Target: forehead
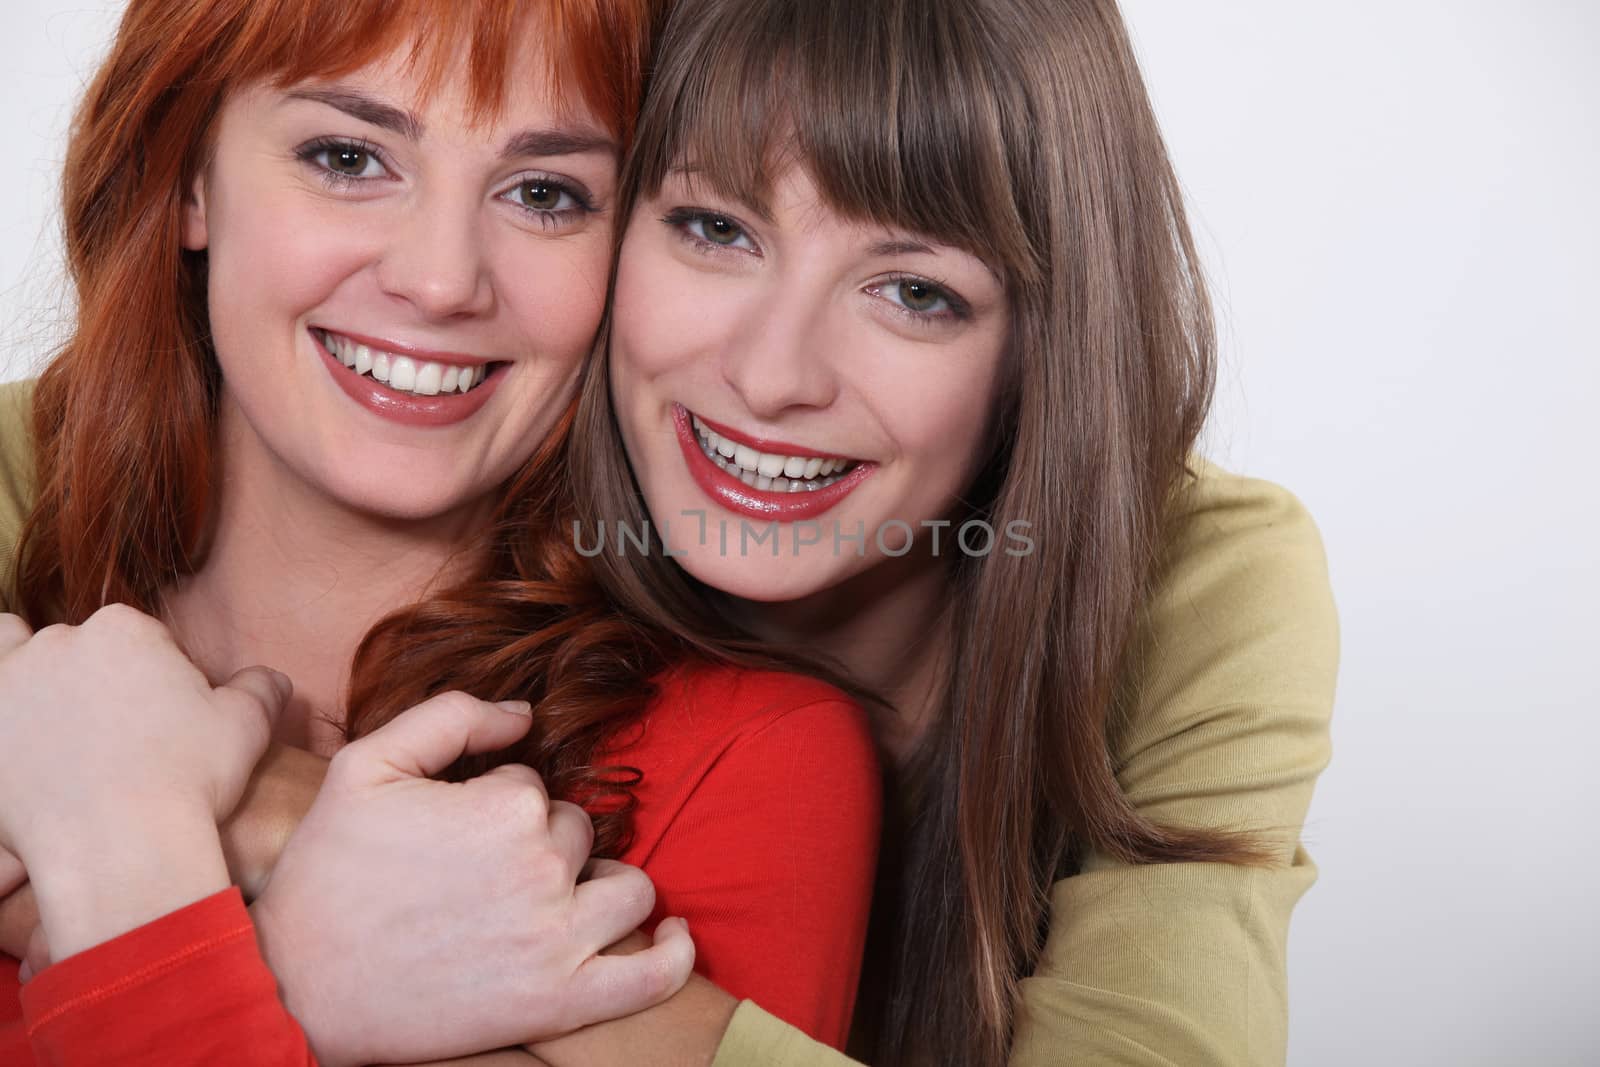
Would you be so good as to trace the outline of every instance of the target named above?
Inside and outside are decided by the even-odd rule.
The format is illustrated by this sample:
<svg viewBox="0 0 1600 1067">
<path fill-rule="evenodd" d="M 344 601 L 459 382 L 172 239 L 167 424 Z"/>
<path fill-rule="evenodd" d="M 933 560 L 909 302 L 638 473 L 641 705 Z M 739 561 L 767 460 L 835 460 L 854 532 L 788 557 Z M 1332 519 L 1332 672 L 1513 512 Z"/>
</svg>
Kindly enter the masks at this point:
<svg viewBox="0 0 1600 1067">
<path fill-rule="evenodd" d="M 522 41 L 506 53 L 505 66 L 492 97 L 484 93 L 471 76 L 471 59 L 465 48 L 457 48 L 445 58 L 428 58 L 416 43 L 396 48 L 350 70 L 292 80 L 281 75 L 255 87 L 276 102 L 306 101 L 321 102 L 381 126 L 404 122 L 414 128 L 403 132 L 421 133 L 429 124 L 446 124 L 488 131 L 508 124 L 525 125 L 531 117 L 548 122 L 603 128 L 603 121 L 580 95 L 557 92 L 551 72 L 552 57 L 542 48 L 536 35 L 525 34 Z"/>
</svg>

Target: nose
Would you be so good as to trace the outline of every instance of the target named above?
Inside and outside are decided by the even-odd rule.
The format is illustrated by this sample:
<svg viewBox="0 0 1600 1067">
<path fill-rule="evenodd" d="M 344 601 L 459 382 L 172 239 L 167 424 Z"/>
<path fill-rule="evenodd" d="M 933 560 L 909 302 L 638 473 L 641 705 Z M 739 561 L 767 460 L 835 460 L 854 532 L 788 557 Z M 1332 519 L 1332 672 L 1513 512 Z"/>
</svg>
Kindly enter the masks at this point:
<svg viewBox="0 0 1600 1067">
<path fill-rule="evenodd" d="M 411 304 L 429 321 L 484 315 L 494 307 L 494 287 L 478 222 L 477 203 L 446 195 L 420 195 L 407 202 L 401 217 L 385 219 L 382 224 L 387 228 L 386 246 L 378 265 L 378 283 L 385 293 Z"/>
<path fill-rule="evenodd" d="M 839 384 L 833 361 L 844 340 L 834 328 L 826 294 L 809 299 L 791 290 L 787 295 L 780 293 L 764 300 L 747 315 L 721 355 L 721 374 L 753 415 L 772 419 L 794 407 L 824 408 L 837 398 Z"/>
</svg>

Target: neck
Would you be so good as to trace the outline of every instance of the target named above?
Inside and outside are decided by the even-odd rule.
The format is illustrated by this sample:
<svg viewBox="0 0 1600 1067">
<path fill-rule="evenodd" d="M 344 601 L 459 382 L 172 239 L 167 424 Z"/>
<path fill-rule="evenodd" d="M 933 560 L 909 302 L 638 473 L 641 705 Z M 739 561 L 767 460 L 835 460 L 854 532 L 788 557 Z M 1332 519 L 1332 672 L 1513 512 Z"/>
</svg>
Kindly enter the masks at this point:
<svg viewBox="0 0 1600 1067">
<path fill-rule="evenodd" d="M 416 522 L 358 513 L 319 493 L 266 452 L 225 408 L 219 435 L 221 490 L 202 566 L 168 590 L 163 613 L 183 646 L 214 685 L 246 666 L 263 664 L 282 671 L 295 682 L 295 696 L 278 723 L 277 740 L 318 751 L 336 749 L 345 714 L 343 695 L 355 649 L 374 623 L 462 573 L 473 562 L 457 551 L 471 531 L 483 528 L 488 500 L 445 517 Z"/>
<path fill-rule="evenodd" d="M 946 561 L 914 553 L 885 561 L 837 586 L 804 599 L 778 604 L 745 603 L 745 624 L 766 641 L 803 649 L 811 656 L 835 661 L 849 676 L 889 702 L 893 711 L 875 718 L 874 731 L 892 761 L 903 764 L 933 711 L 951 628 L 947 609 L 951 594 Z"/>
</svg>

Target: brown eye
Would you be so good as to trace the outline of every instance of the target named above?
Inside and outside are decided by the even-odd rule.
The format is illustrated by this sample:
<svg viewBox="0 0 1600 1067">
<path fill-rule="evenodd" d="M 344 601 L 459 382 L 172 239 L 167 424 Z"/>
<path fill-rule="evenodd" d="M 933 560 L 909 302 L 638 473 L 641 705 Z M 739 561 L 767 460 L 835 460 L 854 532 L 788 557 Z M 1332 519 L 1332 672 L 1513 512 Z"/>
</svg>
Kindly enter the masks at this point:
<svg viewBox="0 0 1600 1067">
<path fill-rule="evenodd" d="M 517 189 L 517 200 L 522 206 L 539 211 L 552 211 L 561 208 L 563 197 L 571 196 L 562 186 L 543 180 L 533 180 L 522 183 Z"/>
<path fill-rule="evenodd" d="M 367 169 L 372 159 L 371 154 L 364 150 L 348 146 L 329 150 L 327 154 L 329 170 L 348 176 L 361 176 Z"/>
<path fill-rule="evenodd" d="M 740 227 L 727 218 L 719 216 L 708 216 L 702 220 L 703 233 L 706 239 L 713 243 L 726 246 L 735 244 L 743 234 Z"/>
</svg>

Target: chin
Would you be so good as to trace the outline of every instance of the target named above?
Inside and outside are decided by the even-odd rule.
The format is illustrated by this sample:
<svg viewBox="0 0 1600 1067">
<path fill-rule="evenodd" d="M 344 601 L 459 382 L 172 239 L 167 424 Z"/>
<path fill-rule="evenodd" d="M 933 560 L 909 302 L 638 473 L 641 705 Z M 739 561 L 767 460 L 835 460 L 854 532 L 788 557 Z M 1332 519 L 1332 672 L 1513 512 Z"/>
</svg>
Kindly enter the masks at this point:
<svg viewBox="0 0 1600 1067">
<path fill-rule="evenodd" d="M 802 600 L 828 589 L 846 577 L 820 565 L 822 561 L 798 559 L 783 553 L 777 559 L 716 555 L 696 551 L 674 560 L 699 582 L 730 596 L 755 603 L 786 603 Z"/>
<path fill-rule="evenodd" d="M 420 523 L 446 515 L 459 509 L 482 494 L 483 490 L 453 482 L 445 485 L 443 479 L 429 479 L 424 472 L 397 470 L 389 473 L 355 480 L 341 479 L 325 486 L 323 492 L 349 510 L 386 521 Z"/>
</svg>

